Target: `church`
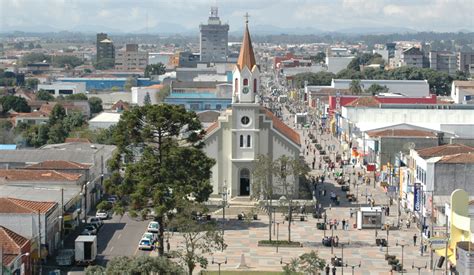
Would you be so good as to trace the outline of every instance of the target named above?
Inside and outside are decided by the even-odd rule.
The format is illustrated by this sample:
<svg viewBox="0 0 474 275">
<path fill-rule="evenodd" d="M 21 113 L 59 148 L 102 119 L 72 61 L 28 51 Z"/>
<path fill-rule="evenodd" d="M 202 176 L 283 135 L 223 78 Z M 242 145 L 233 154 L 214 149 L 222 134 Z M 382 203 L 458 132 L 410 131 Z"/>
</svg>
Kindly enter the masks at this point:
<svg viewBox="0 0 474 275">
<path fill-rule="evenodd" d="M 301 145 L 299 134 L 289 127 L 275 116 L 268 110 L 260 105 L 259 99 L 260 79 L 260 71 L 257 65 L 248 28 L 248 21 L 246 21 L 245 30 L 238 60 L 233 72 L 233 92 L 231 108 L 227 109 L 213 124 L 206 129 L 206 135 L 204 139 L 204 150 L 208 156 L 215 159 L 216 163 L 212 170 L 211 184 L 213 185 L 213 197 L 218 195 L 226 189 L 230 197 L 241 196 L 249 196 L 252 189 L 252 173 L 254 161 L 259 154 L 268 155 L 273 161 L 284 155 L 295 159 L 299 158 Z"/>
</svg>

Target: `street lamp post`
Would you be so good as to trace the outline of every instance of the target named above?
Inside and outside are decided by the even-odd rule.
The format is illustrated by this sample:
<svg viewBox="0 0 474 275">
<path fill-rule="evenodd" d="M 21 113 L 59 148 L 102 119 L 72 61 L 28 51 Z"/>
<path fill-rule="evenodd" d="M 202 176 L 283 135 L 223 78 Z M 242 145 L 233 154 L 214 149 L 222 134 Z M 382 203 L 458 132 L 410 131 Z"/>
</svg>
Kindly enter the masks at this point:
<svg viewBox="0 0 474 275">
<path fill-rule="evenodd" d="M 223 211 L 222 222 L 222 234 L 224 237 L 225 229 L 225 209 L 227 205 L 227 190 L 226 181 L 224 181 L 223 192 L 221 193 L 222 197 L 222 207 Z"/>
<path fill-rule="evenodd" d="M 223 264 L 227 264 L 227 258 L 224 259 L 226 260 L 222 262 L 218 262 L 213 259 L 215 258 L 212 258 L 212 262 L 210 263 L 215 264 L 219 265 L 218 266 L 218 274 L 221 275 L 221 265 Z"/>
<path fill-rule="evenodd" d="M 334 225 L 332 225 L 331 228 L 331 254 L 333 254 L 334 234 Z"/>
<path fill-rule="evenodd" d="M 277 222 L 276 221 L 277 229 L 277 233 L 276 238 L 277 236 L 276 247 L 276 251 L 278 254 L 279 242 L 279 224 L 281 223 Z"/>
<path fill-rule="evenodd" d="M 354 275 L 354 270 L 356 267 L 360 268 L 361 266 L 361 264 L 360 261 L 358 265 L 350 265 L 346 263 L 345 266 L 347 267 L 351 267 L 352 271 L 351 272 L 352 275 Z"/>
<path fill-rule="evenodd" d="M 390 254 L 389 253 L 389 234 L 390 226 L 391 225 L 387 224 L 385 226 L 387 238 L 386 241 L 387 241 L 386 246 L 386 255 Z"/>
<path fill-rule="evenodd" d="M 397 240 L 396 245 L 397 246 L 401 246 L 402 250 L 402 254 L 401 269 L 400 273 L 404 273 L 404 248 L 407 245 L 405 244 L 399 244 Z"/>
<path fill-rule="evenodd" d="M 413 261 L 412 268 L 415 269 L 415 267 L 418 271 L 418 275 L 421 275 L 421 269 L 425 269 L 427 268 L 427 264 L 425 262 L 425 266 L 415 266 Z"/>
</svg>

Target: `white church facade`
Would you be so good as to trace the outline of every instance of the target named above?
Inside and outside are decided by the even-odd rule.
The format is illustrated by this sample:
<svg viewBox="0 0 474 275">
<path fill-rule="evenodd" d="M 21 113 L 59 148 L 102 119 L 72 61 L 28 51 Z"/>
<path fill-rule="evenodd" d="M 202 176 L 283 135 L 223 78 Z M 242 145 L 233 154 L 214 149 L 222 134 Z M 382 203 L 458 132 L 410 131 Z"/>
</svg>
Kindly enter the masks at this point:
<svg viewBox="0 0 474 275">
<path fill-rule="evenodd" d="M 231 197 L 240 196 L 249 196 L 251 191 L 253 164 L 259 154 L 268 155 L 273 161 L 284 155 L 295 159 L 299 158 L 301 145 L 299 134 L 282 122 L 268 110 L 260 105 L 259 100 L 260 74 L 255 58 L 247 23 L 238 61 L 233 72 L 233 92 L 232 107 L 219 117 L 217 121 L 208 128 L 204 140 L 204 150 L 208 156 L 215 159 L 216 163 L 212 170 L 211 184 L 213 185 L 213 195 L 218 195 L 226 188 Z"/>
</svg>

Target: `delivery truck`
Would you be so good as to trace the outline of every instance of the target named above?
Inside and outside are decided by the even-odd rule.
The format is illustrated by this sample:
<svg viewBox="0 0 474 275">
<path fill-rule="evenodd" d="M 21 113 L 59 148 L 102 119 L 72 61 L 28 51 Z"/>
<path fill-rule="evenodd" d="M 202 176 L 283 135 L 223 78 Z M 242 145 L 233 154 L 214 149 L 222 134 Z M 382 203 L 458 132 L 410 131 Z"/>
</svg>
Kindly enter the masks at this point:
<svg viewBox="0 0 474 275">
<path fill-rule="evenodd" d="M 97 236 L 80 235 L 76 238 L 75 243 L 75 261 L 77 265 L 87 265 L 94 264 L 97 256 Z"/>
</svg>

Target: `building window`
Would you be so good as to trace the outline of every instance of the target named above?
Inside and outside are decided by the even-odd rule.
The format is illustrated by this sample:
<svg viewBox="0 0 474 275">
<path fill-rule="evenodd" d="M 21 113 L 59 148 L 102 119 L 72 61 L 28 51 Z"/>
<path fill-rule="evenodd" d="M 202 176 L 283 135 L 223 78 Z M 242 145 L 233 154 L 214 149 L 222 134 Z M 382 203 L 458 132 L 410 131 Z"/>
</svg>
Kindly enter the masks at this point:
<svg viewBox="0 0 474 275">
<path fill-rule="evenodd" d="M 244 136 L 242 135 L 240 135 L 240 147 L 243 148 L 244 146 Z"/>
<path fill-rule="evenodd" d="M 221 108 L 221 104 L 216 104 L 216 108 L 215 106 L 216 110 L 221 110 L 222 106 Z"/>
<path fill-rule="evenodd" d="M 248 86 L 248 79 L 245 78 L 243 81 L 243 85 L 246 86 Z"/>
<path fill-rule="evenodd" d="M 257 91 L 257 79 L 254 79 L 253 88 L 254 93 L 258 92 Z"/>
<path fill-rule="evenodd" d="M 251 146 L 251 136 L 249 135 L 247 135 L 247 147 L 250 148 Z"/>
<path fill-rule="evenodd" d="M 234 83 L 235 88 L 234 93 L 237 94 L 239 88 L 238 87 L 238 78 L 235 78 L 234 82 L 235 84 Z"/>
</svg>

